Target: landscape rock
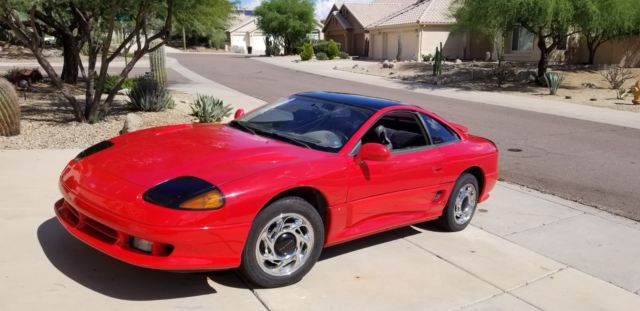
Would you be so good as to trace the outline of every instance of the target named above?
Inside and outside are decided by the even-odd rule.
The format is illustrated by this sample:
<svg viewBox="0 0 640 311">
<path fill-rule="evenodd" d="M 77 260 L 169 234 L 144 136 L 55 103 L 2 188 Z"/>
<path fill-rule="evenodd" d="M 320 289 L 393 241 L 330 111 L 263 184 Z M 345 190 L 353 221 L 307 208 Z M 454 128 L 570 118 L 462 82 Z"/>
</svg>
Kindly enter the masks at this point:
<svg viewBox="0 0 640 311">
<path fill-rule="evenodd" d="M 529 70 L 522 70 L 517 73 L 516 76 L 517 81 L 523 83 L 528 83 L 536 80 L 536 77 L 537 73 L 533 71 Z"/>
<path fill-rule="evenodd" d="M 128 113 L 126 116 L 125 121 L 123 127 L 120 131 L 119 133 L 120 135 L 132 132 L 139 130 L 143 128 L 144 122 L 141 117 L 133 113 Z"/>
<path fill-rule="evenodd" d="M 382 67 L 385 68 L 394 68 L 394 63 L 390 62 L 389 60 L 385 60 L 382 64 Z"/>
<path fill-rule="evenodd" d="M 455 62 L 455 64 L 462 64 L 462 60 L 460 59 L 456 59 Z"/>
</svg>

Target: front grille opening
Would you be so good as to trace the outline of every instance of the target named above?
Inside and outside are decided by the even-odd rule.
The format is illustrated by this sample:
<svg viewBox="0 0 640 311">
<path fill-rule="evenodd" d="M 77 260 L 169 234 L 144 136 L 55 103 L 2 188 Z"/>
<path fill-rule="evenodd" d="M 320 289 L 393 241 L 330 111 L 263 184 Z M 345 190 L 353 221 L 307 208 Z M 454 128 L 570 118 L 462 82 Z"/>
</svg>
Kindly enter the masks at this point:
<svg viewBox="0 0 640 311">
<path fill-rule="evenodd" d="M 61 217 L 68 223 L 72 226 L 74 227 L 78 226 L 79 222 L 79 217 L 78 212 L 73 209 L 73 208 L 66 204 L 62 204 L 62 205 L 58 207 L 58 211 Z"/>
<path fill-rule="evenodd" d="M 84 217 L 84 226 L 82 227 L 82 231 L 106 243 L 113 244 L 118 240 L 118 234 L 115 230 L 89 218 Z"/>
</svg>

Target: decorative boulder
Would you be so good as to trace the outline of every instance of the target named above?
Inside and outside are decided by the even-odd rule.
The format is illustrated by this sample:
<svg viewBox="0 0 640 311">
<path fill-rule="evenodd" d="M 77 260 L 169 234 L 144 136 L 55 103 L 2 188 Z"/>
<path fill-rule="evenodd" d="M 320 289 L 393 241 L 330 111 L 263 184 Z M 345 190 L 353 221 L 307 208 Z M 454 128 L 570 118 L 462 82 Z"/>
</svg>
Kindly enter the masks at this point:
<svg viewBox="0 0 640 311">
<path fill-rule="evenodd" d="M 126 116 L 125 121 L 123 127 L 119 133 L 121 135 L 132 132 L 142 129 L 144 123 L 141 117 L 133 113 L 128 113 Z"/>
<path fill-rule="evenodd" d="M 394 67 L 394 63 L 390 62 L 389 60 L 385 60 L 382 65 L 383 68 L 387 68 L 390 69 Z"/>
</svg>

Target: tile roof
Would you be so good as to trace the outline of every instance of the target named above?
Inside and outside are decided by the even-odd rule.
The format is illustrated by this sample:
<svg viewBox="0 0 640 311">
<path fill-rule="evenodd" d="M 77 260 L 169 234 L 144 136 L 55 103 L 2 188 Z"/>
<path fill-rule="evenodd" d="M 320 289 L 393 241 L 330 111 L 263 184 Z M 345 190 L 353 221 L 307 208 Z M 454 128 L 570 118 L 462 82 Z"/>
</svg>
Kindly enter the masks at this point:
<svg viewBox="0 0 640 311">
<path fill-rule="evenodd" d="M 438 24 L 447 25 L 455 23 L 455 19 L 451 15 L 450 8 L 454 0 L 421 0 L 387 16 L 369 25 L 367 28 L 372 28 L 390 26 L 413 24 L 421 24 L 436 25 Z"/>
<path fill-rule="evenodd" d="M 385 3 L 345 3 L 344 5 L 360 24 L 364 27 L 366 27 L 382 18 L 407 6 L 415 0 L 411 0 L 402 2 L 402 0 L 380 0 L 383 1 L 389 1 Z"/>
<path fill-rule="evenodd" d="M 338 12 L 340 11 L 333 11 L 330 17 L 333 16 L 344 29 L 351 29 L 352 27 L 351 23 Z M 329 17 L 325 23 L 327 26 L 330 19 Z"/>
<path fill-rule="evenodd" d="M 227 27 L 226 31 L 228 32 L 232 32 L 244 26 L 257 17 L 254 16 L 245 14 L 244 12 L 238 12 L 231 15 L 230 20 L 229 27 Z"/>
</svg>

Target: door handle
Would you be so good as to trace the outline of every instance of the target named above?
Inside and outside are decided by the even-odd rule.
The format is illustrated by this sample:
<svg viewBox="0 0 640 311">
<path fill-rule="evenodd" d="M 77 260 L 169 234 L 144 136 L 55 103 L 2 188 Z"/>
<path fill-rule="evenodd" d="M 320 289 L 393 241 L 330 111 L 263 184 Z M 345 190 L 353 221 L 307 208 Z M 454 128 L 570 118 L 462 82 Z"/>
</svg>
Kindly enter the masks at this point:
<svg viewBox="0 0 640 311">
<path fill-rule="evenodd" d="M 442 171 L 443 169 L 443 167 L 441 166 L 434 166 L 433 169 L 434 172 L 438 173 Z"/>
</svg>

